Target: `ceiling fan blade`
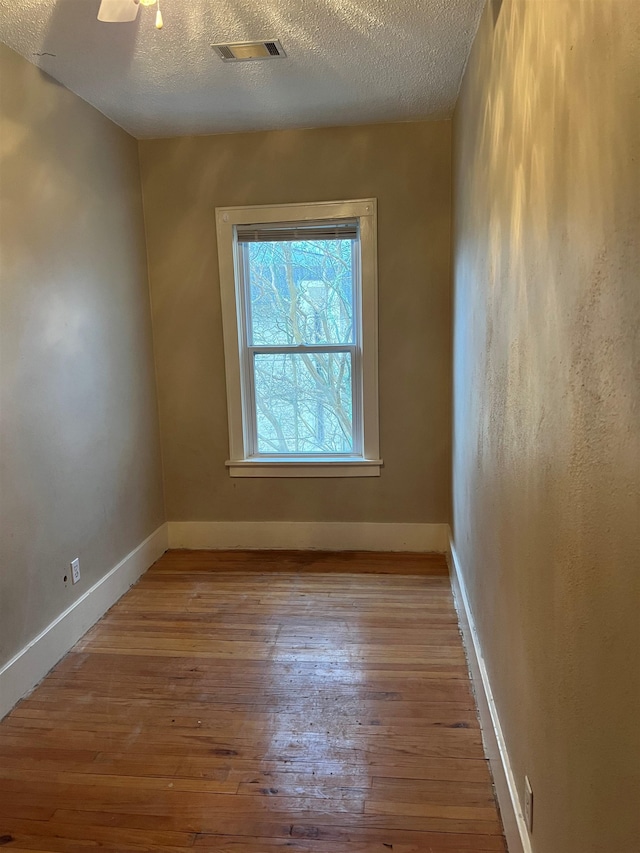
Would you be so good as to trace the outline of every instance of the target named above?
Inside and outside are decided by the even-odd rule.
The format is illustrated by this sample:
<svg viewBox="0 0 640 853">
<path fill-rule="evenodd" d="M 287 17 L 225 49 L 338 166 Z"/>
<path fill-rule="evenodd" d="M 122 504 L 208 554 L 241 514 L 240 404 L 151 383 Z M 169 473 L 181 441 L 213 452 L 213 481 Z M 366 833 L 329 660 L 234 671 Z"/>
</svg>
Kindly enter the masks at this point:
<svg viewBox="0 0 640 853">
<path fill-rule="evenodd" d="M 139 4 L 138 0 L 102 0 L 98 13 L 98 20 L 104 22 L 131 22 L 135 20 L 138 14 L 139 8 Z"/>
</svg>

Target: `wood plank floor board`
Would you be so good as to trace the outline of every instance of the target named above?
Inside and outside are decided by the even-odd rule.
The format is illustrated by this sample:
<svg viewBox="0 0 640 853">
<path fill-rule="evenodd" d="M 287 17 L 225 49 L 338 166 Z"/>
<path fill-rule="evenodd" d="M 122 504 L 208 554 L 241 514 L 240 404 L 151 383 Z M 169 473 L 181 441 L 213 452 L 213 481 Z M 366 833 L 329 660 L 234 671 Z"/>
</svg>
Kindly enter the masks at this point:
<svg viewBox="0 0 640 853">
<path fill-rule="evenodd" d="M 0 723 L 0 848 L 33 853 L 184 851 L 227 853 L 459 853 L 503 853 L 506 849 L 478 723 L 444 561 L 441 555 L 301 552 L 194 552 L 170 551 L 83 638 L 44 681 Z"/>
</svg>

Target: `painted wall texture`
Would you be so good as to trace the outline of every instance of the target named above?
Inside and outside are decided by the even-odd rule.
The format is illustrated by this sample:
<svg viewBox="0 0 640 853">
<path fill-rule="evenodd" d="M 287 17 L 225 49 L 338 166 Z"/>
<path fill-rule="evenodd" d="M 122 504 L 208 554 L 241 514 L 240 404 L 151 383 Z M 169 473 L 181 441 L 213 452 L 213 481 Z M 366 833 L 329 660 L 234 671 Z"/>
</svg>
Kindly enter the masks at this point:
<svg viewBox="0 0 640 853">
<path fill-rule="evenodd" d="M 0 45 L 0 269 L 1 273 L 0 332 L 0 521 L 0 666 L 160 525 L 164 518 L 159 438 L 137 143 L 105 117 L 4 46 Z M 77 586 L 62 582 L 71 558 L 80 557 L 82 578 Z"/>
<path fill-rule="evenodd" d="M 172 520 L 286 520 L 400 522 L 447 522 L 450 508 L 450 122 L 425 122 L 404 124 L 210 136 L 140 142 L 150 272 L 168 518 Z M 214 212 L 217 206 L 336 200 L 367 197 L 378 198 L 379 312 L 379 369 L 381 454 L 386 464 L 379 479 L 230 479 L 224 464 L 229 454 L 222 330 Z"/>
<path fill-rule="evenodd" d="M 631 853 L 640 847 L 640 532 L 640 5 L 635 0 L 508 0 L 487 5 L 466 72 L 454 122 L 454 513 L 455 541 L 522 799 L 525 772 L 531 778 L 535 800 L 532 842 L 535 853 Z"/>
</svg>

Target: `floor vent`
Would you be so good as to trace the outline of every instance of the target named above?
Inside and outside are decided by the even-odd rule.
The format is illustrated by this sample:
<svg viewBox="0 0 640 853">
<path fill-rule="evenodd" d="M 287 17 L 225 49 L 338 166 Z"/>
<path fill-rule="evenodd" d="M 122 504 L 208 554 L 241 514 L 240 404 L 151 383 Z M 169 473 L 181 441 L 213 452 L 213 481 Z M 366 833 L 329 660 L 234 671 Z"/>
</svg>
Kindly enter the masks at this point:
<svg viewBox="0 0 640 853">
<path fill-rule="evenodd" d="M 269 59 L 277 57 L 285 57 L 286 53 L 278 40 L 268 40 L 270 41 L 256 42 L 213 44 L 211 46 L 224 61 L 247 61 Z"/>
</svg>

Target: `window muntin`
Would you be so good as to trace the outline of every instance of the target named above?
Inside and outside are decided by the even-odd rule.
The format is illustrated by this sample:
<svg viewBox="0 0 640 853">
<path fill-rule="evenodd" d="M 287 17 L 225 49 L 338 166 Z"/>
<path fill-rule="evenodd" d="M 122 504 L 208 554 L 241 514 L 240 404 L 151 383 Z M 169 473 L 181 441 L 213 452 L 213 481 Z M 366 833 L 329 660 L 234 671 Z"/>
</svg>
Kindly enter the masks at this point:
<svg viewBox="0 0 640 853">
<path fill-rule="evenodd" d="M 231 457 L 227 464 L 232 476 L 379 476 L 377 389 L 377 297 L 375 235 L 375 199 L 362 201 L 217 209 L 217 222 Z"/>
</svg>

